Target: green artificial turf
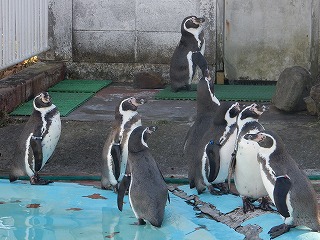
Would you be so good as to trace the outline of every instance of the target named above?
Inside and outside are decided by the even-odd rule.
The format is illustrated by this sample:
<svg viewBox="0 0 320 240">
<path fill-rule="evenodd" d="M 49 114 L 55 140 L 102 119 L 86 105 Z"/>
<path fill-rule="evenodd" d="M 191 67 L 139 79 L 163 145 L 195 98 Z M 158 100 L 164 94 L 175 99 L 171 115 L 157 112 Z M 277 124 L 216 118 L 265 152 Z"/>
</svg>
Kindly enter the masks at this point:
<svg viewBox="0 0 320 240">
<path fill-rule="evenodd" d="M 48 91 L 52 99 L 53 104 L 57 106 L 60 112 L 61 116 L 66 116 L 94 95 L 98 91 L 112 83 L 112 80 L 63 80 L 52 87 L 48 89 Z M 33 109 L 32 100 L 22 104 L 9 114 L 11 115 L 26 116 L 31 115 Z"/>
<path fill-rule="evenodd" d="M 66 116 L 75 109 L 94 95 L 95 94 L 91 92 L 83 93 L 61 92 L 49 92 L 50 95 L 52 99 L 53 104 L 57 106 L 59 110 L 61 116 Z M 33 110 L 33 99 L 21 105 L 12 112 L 11 111 L 10 115 L 27 116 L 31 115 Z"/>
<path fill-rule="evenodd" d="M 275 92 L 276 86 L 274 85 L 221 85 L 215 84 L 215 94 L 218 99 L 224 101 L 251 101 L 266 102 L 270 101 Z M 195 85 L 193 85 L 190 91 L 180 91 L 176 93 L 172 91 L 170 86 L 168 86 L 164 89 L 159 92 L 155 95 L 155 99 L 178 100 L 196 100 L 196 96 L 197 94 Z"/>
</svg>

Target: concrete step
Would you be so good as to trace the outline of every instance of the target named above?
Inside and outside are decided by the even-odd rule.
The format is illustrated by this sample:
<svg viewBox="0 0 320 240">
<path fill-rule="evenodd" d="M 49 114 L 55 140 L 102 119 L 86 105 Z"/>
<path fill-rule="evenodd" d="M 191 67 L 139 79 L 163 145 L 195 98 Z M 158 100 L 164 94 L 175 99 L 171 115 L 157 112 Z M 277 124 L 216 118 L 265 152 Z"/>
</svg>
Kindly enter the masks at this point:
<svg viewBox="0 0 320 240">
<path fill-rule="evenodd" d="M 15 74 L 7 77 L 0 80 L 0 111 L 3 111 L 9 113 L 22 103 L 34 97 L 38 93 L 46 90 L 50 87 L 54 85 L 65 78 L 66 72 L 66 68 L 64 63 L 46 63 L 40 62 L 26 68 Z"/>
</svg>

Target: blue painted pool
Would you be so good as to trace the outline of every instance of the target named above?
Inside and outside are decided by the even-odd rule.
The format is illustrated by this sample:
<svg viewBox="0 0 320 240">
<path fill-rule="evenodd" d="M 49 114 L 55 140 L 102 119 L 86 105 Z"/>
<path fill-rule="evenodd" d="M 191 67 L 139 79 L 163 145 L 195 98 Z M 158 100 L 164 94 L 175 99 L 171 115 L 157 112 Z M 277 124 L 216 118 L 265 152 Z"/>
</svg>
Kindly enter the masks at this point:
<svg viewBox="0 0 320 240">
<path fill-rule="evenodd" d="M 107 191 L 91 186 L 86 186 L 75 183 L 56 182 L 46 186 L 33 186 L 25 181 L 18 181 L 10 184 L 8 180 L 0 180 L 0 239 L 43 239 L 47 240 L 54 239 L 120 239 L 141 239 L 145 240 L 152 239 L 158 240 L 175 239 L 201 239 L 205 240 L 216 239 L 241 239 L 245 237 L 225 225 L 206 218 L 197 218 L 195 210 L 182 199 L 170 193 L 171 203 L 167 203 L 164 222 L 161 228 L 154 227 L 149 224 L 142 226 L 135 225 L 136 219 L 131 209 L 127 196 L 124 198 L 125 203 L 122 213 L 117 209 L 116 194 L 111 191 Z M 239 199 L 231 195 L 229 200 L 225 197 L 220 201 L 215 199 L 215 204 L 223 206 L 225 202 L 229 202 L 223 209 L 227 211 L 233 207 L 238 207 Z M 319 234 L 302 231 L 308 238 L 298 238 L 301 239 L 320 239 Z M 272 218 L 279 219 L 279 215 L 269 216 L 266 222 L 266 229 L 274 225 Z M 205 194 L 200 196 L 211 200 L 215 197 Z M 300 236 L 302 232 L 297 231 L 300 235 L 295 234 L 294 230 L 289 237 Z M 257 224 L 262 223 L 261 219 L 256 219 Z M 310 238 L 312 234 L 317 238 Z M 279 238 L 280 240 L 289 238 Z"/>
</svg>

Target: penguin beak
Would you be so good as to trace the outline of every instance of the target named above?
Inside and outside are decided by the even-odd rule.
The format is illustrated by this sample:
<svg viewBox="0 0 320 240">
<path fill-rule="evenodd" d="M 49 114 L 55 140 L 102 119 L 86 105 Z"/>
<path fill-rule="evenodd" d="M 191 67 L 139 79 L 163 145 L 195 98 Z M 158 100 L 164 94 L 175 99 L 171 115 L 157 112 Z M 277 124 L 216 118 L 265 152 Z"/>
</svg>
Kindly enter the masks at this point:
<svg viewBox="0 0 320 240">
<path fill-rule="evenodd" d="M 47 93 L 49 92 L 44 92 L 42 98 L 41 96 L 41 101 L 46 104 L 51 102 L 51 98 L 49 94 Z"/>
<path fill-rule="evenodd" d="M 244 134 L 244 139 L 249 140 L 250 140 L 254 141 L 257 136 L 257 134 L 246 134 L 245 136 Z"/>
<path fill-rule="evenodd" d="M 156 131 L 157 131 L 158 127 L 156 126 L 149 126 L 146 131 L 147 131 L 147 133 L 151 134 Z"/>
<path fill-rule="evenodd" d="M 203 17 L 199 17 L 201 18 L 196 18 L 195 21 L 195 23 L 200 24 L 205 22 L 205 18 Z"/>
<path fill-rule="evenodd" d="M 141 105 L 147 102 L 145 101 L 147 100 L 141 99 L 132 98 L 131 102 L 135 107 L 136 105 L 136 107 Z"/>
</svg>

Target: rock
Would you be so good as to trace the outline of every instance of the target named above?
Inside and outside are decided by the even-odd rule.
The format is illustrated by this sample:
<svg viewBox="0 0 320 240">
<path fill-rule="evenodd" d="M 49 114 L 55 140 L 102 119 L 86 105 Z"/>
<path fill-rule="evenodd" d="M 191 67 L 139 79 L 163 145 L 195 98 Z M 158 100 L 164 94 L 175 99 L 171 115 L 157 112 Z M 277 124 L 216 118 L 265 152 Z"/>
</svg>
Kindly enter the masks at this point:
<svg viewBox="0 0 320 240">
<path fill-rule="evenodd" d="M 164 79 L 163 79 L 161 75 L 155 72 L 140 72 L 135 74 L 133 82 L 135 88 L 146 89 L 157 89 L 164 88 L 164 87 L 166 83 Z"/>
<path fill-rule="evenodd" d="M 307 96 L 309 97 L 305 97 L 304 100 L 305 101 L 308 113 L 313 116 L 317 115 L 317 107 L 315 101 L 310 97 L 312 96 Z"/>
<path fill-rule="evenodd" d="M 288 112 L 294 112 L 306 110 L 306 104 L 303 99 L 308 96 L 312 85 L 312 79 L 310 73 L 305 69 L 299 66 L 293 66 L 295 67 L 286 68 L 280 75 L 276 87 L 276 92 L 272 99 L 272 103 L 279 109 Z"/>
<path fill-rule="evenodd" d="M 316 108 L 316 114 L 317 114 L 319 118 L 320 116 L 320 84 L 315 84 L 317 85 L 312 86 L 310 92 L 310 96 L 311 98 L 314 102 L 314 104 Z"/>
</svg>

